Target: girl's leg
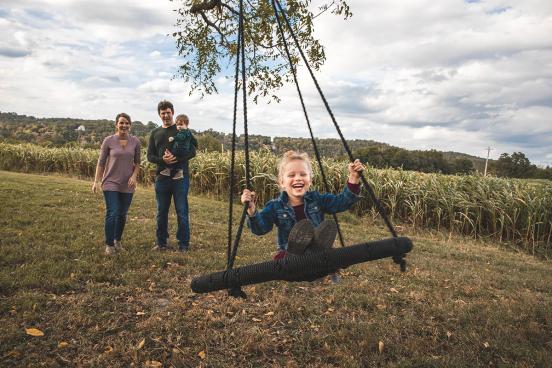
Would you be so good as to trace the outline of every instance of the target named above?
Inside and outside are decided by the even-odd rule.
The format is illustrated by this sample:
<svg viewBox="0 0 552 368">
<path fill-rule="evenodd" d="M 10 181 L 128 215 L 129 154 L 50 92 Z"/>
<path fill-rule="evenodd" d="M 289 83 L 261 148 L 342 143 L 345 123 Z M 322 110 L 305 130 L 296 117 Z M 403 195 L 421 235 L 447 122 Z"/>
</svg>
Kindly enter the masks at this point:
<svg viewBox="0 0 552 368">
<path fill-rule="evenodd" d="M 119 211 L 115 231 L 115 240 L 119 243 L 121 241 L 126 221 L 128 210 L 131 204 L 133 196 L 133 193 L 124 193 L 118 192 L 119 207 Z"/>
<path fill-rule="evenodd" d="M 108 246 L 114 246 L 116 224 L 117 222 L 119 210 L 119 205 L 118 192 L 110 191 L 103 191 L 103 193 L 106 205 L 105 224 L 105 244 Z"/>
</svg>

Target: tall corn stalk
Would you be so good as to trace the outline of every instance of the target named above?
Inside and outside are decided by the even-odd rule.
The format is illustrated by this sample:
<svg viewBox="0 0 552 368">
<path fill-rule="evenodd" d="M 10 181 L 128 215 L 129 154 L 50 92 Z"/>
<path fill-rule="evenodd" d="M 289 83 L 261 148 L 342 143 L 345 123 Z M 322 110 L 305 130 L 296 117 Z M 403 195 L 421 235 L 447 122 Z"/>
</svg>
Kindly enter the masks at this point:
<svg viewBox="0 0 552 368">
<path fill-rule="evenodd" d="M 418 228 L 430 228 L 457 233 L 476 238 L 482 238 L 513 242 L 528 252 L 537 253 L 552 251 L 552 183 L 527 180 L 472 176 L 453 176 L 420 173 L 391 169 L 379 169 L 367 168 L 366 177 L 386 211 L 395 223 L 405 223 Z M 27 172 L 56 172 L 86 178 L 93 177 L 99 150 L 71 148 L 45 148 L 31 144 L 19 145 L 0 143 L 0 169 Z M 191 189 L 198 194 L 210 195 L 224 200 L 228 197 L 229 183 L 230 153 L 198 152 L 197 157 L 190 161 Z M 253 186 L 258 195 L 260 205 L 278 195 L 277 170 L 278 158 L 269 151 L 263 150 L 251 153 L 251 172 Z M 323 163 L 331 192 L 338 193 L 345 186 L 347 175 L 347 162 L 324 158 Z M 237 152 L 236 185 L 232 189 L 237 199 L 245 184 L 244 153 Z M 378 217 L 374 204 L 364 192 L 361 199 L 353 209 L 356 214 Z M 141 163 L 140 182 L 150 184 L 154 181 L 155 165 L 147 162 L 144 149 Z M 323 185 L 317 165 L 313 165 L 313 190 L 323 190 Z"/>
</svg>

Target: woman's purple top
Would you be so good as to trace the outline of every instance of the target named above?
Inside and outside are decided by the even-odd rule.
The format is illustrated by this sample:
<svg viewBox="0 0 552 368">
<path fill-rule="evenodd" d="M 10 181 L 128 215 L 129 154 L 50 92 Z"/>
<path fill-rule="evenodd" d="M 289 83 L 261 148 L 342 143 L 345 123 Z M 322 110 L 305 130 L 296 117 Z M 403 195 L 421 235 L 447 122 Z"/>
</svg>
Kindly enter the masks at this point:
<svg viewBox="0 0 552 368">
<path fill-rule="evenodd" d="M 119 136 L 115 134 L 105 138 L 101 146 L 100 155 L 98 161 L 98 165 L 105 167 L 104 175 L 102 181 L 102 191 L 114 191 L 126 193 L 133 193 L 136 188 L 129 188 L 128 181 L 132 174 L 135 166 L 140 164 L 141 146 L 139 139 L 137 137 L 130 135 L 127 136 L 127 145 L 123 148 L 120 143 Z"/>
</svg>

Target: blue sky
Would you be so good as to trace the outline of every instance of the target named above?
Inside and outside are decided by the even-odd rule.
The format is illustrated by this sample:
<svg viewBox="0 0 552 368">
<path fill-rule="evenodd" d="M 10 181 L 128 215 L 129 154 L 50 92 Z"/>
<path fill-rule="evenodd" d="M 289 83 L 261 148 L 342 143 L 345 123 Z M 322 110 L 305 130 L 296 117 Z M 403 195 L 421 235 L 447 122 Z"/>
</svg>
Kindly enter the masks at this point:
<svg viewBox="0 0 552 368">
<path fill-rule="evenodd" d="M 431 149 L 462 152 L 483 157 L 488 146 L 492 147 L 491 157 L 496 158 L 503 152 L 523 151 L 535 164 L 552 165 L 552 2 L 547 0 L 454 1 L 450 0 L 384 1 L 349 1 L 354 16 L 348 22 L 329 14 L 316 19 L 316 35 L 326 48 L 327 61 L 317 76 L 346 138 L 371 139 L 409 149 Z M 2 0 L 0 11 L 0 110 L 42 117 L 65 117 L 110 119 L 123 110 L 135 120 L 158 122 L 156 103 L 165 98 L 174 102 L 177 111 L 190 115 L 192 127 L 198 130 L 213 129 L 230 133 L 232 121 L 233 81 L 221 75 L 217 82 L 220 94 L 202 98 L 189 94 L 189 85 L 173 77 L 182 61 L 169 34 L 174 31 L 175 9 L 180 3 L 167 1 L 49 0 Z M 280 91 L 281 104 L 249 104 L 249 133 L 275 136 L 308 136 L 294 87 L 289 85 Z M 337 137 L 335 131 L 305 71 L 300 69 L 300 80 L 316 135 L 320 137 Z"/>
</svg>

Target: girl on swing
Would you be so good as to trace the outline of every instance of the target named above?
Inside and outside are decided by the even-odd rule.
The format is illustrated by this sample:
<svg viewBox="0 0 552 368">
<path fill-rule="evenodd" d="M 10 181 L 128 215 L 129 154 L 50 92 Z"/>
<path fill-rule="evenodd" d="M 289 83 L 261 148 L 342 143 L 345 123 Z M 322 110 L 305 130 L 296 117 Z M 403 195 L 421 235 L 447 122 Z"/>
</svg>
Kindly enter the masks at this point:
<svg viewBox="0 0 552 368">
<path fill-rule="evenodd" d="M 279 163 L 278 178 L 281 192 L 278 198 L 269 201 L 261 211 L 257 211 L 255 203 L 255 193 L 246 189 L 242 192 L 241 203 L 248 203 L 248 226 L 255 235 L 263 235 L 271 231 L 274 225 L 278 228 L 277 245 L 277 252 L 273 258 L 278 259 L 284 258 L 287 254 L 300 255 L 306 252 L 315 252 L 332 247 L 337 233 L 337 226 L 334 221 L 324 220 L 324 213 L 332 214 L 345 211 L 358 201 L 360 190 L 360 174 L 365 168 L 358 159 L 348 165 L 348 181 L 343 191 L 337 195 L 309 190 L 312 178 L 312 169 L 310 160 L 307 154 L 294 151 L 287 151 Z"/>
</svg>

